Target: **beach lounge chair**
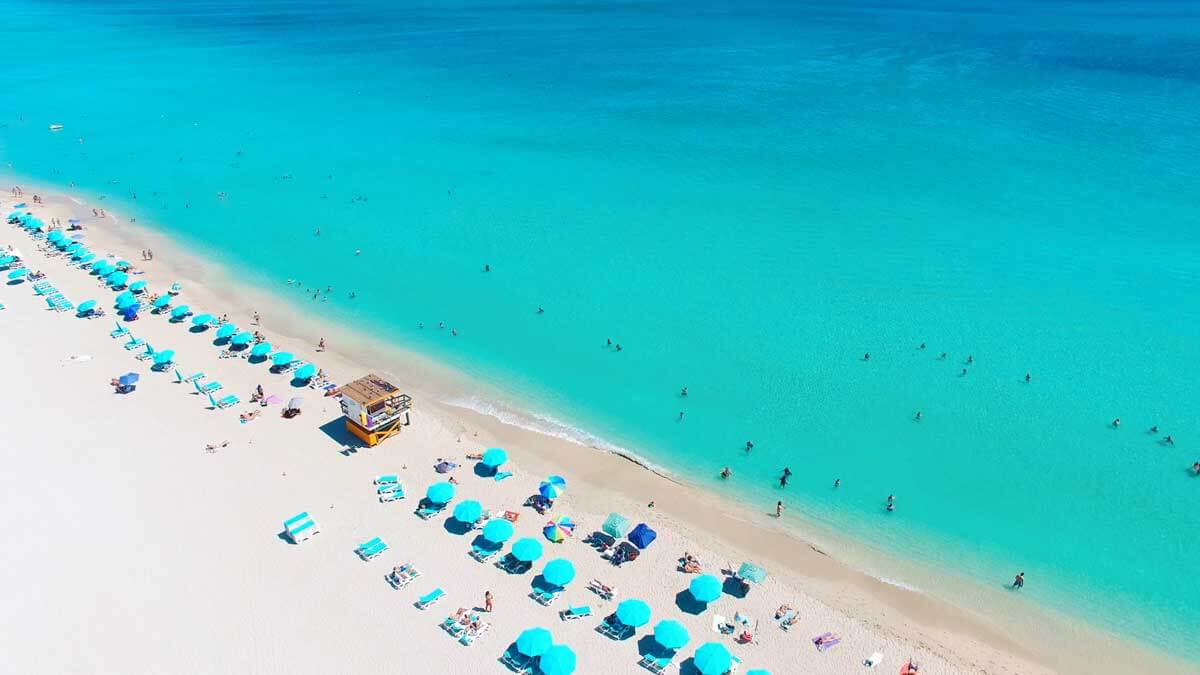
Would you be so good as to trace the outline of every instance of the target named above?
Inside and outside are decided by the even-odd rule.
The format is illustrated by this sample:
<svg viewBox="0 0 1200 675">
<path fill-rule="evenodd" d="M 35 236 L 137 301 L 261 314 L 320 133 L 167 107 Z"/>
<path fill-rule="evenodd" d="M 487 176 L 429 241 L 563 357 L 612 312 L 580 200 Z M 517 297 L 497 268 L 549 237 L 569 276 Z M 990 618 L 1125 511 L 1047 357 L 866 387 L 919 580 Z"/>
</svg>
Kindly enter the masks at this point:
<svg viewBox="0 0 1200 675">
<path fill-rule="evenodd" d="M 61 312 L 68 312 L 74 309 L 74 304 L 66 300 L 62 300 L 57 302 L 55 306 L 56 311 Z"/>
<path fill-rule="evenodd" d="M 238 404 L 241 400 L 235 395 L 231 394 L 226 396 L 219 400 L 217 400 L 209 393 L 208 399 L 213 409 L 224 409 Z"/>
<path fill-rule="evenodd" d="M 398 501 L 405 498 L 405 494 L 403 488 L 398 485 L 391 490 L 379 494 L 379 502 L 384 503 Z"/>
<path fill-rule="evenodd" d="M 664 673 L 673 663 L 675 654 L 673 652 L 665 656 L 655 656 L 651 654 L 645 654 L 639 662 L 639 665 L 654 673 Z"/>
<path fill-rule="evenodd" d="M 145 345 L 146 344 L 144 340 L 135 337 L 131 334 L 129 334 L 130 339 L 123 345 L 126 351 L 131 351 Z"/>
<path fill-rule="evenodd" d="M 399 590 L 407 586 L 414 579 L 418 578 L 420 574 L 419 570 L 411 563 L 406 563 L 403 565 L 399 566 L 399 570 L 394 570 L 386 575 L 385 578 L 394 589 Z"/>
<path fill-rule="evenodd" d="M 506 667 L 516 673 L 523 674 L 532 671 L 532 658 L 520 653 L 514 646 L 506 650 L 502 656 L 501 661 Z"/>
<path fill-rule="evenodd" d="M 832 648 L 841 642 L 840 637 L 831 632 L 826 632 L 812 639 L 813 644 L 815 645 L 819 652 L 824 652 Z"/>
<path fill-rule="evenodd" d="M 144 346 L 145 348 L 143 352 L 134 356 L 139 360 L 146 360 L 152 358 L 156 353 L 154 349 L 150 344 L 146 343 Z"/>
<path fill-rule="evenodd" d="M 549 606 L 555 602 L 561 594 L 562 589 L 535 589 L 530 593 L 530 597 L 543 606 Z"/>
<path fill-rule="evenodd" d="M 510 554 L 507 554 L 495 564 L 496 567 L 510 574 L 522 574 L 532 568 L 532 563 L 521 561 Z"/>
<path fill-rule="evenodd" d="M 114 322 L 116 326 L 114 330 L 110 332 L 110 337 L 115 338 L 122 337 L 129 334 L 129 330 L 124 326 L 118 323 Z"/>
<path fill-rule="evenodd" d="M 388 483 L 377 486 L 377 494 L 381 495 L 387 493 L 393 492 L 398 490 L 402 492 L 403 491 L 401 485 L 398 483 Z"/>
<path fill-rule="evenodd" d="M 499 547 L 487 547 L 473 544 L 469 554 L 472 558 L 481 563 L 489 561 L 497 555 L 500 549 Z"/>
<path fill-rule="evenodd" d="M 595 593 L 604 600 L 611 600 L 617 595 L 617 588 L 614 586 L 609 586 L 596 579 L 594 579 L 588 583 L 588 589 Z"/>
<path fill-rule="evenodd" d="M 446 504 L 421 504 L 415 512 L 417 516 L 427 521 L 442 512 L 447 508 Z"/>
<path fill-rule="evenodd" d="M 213 380 L 208 382 L 202 383 L 198 380 L 191 380 L 196 391 L 201 394 L 208 394 L 222 389 L 223 385 L 217 381 Z M 203 373 L 197 373 L 202 377 L 203 377 Z"/>
<path fill-rule="evenodd" d="M 439 587 L 417 599 L 415 605 L 416 607 L 423 610 L 428 608 L 435 604 L 445 596 L 445 592 Z"/>
<path fill-rule="evenodd" d="M 459 638 L 460 645 L 469 646 L 476 640 L 488 633 L 490 629 L 490 623 L 483 621 L 477 621 L 476 628 L 468 628 L 462 632 Z"/>
<path fill-rule="evenodd" d="M 447 616 L 440 625 L 441 628 L 456 638 L 465 632 L 468 624 L 479 621 L 480 617 L 477 613 L 469 613 L 464 615 L 461 609 L 458 614 Z M 464 617 L 466 622 L 464 624 Z"/>
<path fill-rule="evenodd" d="M 614 640 L 623 640 L 633 635 L 635 629 L 621 622 L 614 613 L 605 618 L 596 628 L 596 631 Z"/>
<path fill-rule="evenodd" d="M 374 481 L 374 485 L 381 485 L 394 484 L 399 482 L 398 475 L 394 474 L 387 475 L 382 475 L 377 477 Z"/>
<path fill-rule="evenodd" d="M 193 383 L 203 378 L 205 375 L 201 370 L 187 377 L 182 376 L 179 370 L 175 369 L 174 371 L 177 383 Z"/>
<path fill-rule="evenodd" d="M 742 659 L 736 655 L 731 655 L 731 665 L 728 673 L 733 673 L 737 671 L 740 667 L 742 663 Z"/>
<path fill-rule="evenodd" d="M 566 621 L 579 619 L 591 616 L 592 612 L 590 606 L 586 605 L 574 607 L 569 607 L 559 613 L 560 619 Z"/>
<path fill-rule="evenodd" d="M 284 528 L 287 535 L 296 545 L 310 538 L 321 531 L 315 522 L 306 511 L 284 521 Z"/>
<path fill-rule="evenodd" d="M 362 560 L 367 561 L 374 559 L 380 555 L 388 549 L 388 545 L 378 537 L 375 537 L 370 540 L 359 545 L 355 550 Z"/>
</svg>

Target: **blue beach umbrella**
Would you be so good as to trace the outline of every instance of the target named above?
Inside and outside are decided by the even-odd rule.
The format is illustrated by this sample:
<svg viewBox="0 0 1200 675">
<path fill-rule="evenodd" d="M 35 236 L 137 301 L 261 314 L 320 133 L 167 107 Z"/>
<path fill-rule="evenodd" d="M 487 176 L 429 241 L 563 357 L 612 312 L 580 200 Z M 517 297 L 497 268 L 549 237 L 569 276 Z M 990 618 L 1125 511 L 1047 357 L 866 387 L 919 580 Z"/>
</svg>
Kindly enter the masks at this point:
<svg viewBox="0 0 1200 675">
<path fill-rule="evenodd" d="M 65 236 L 62 231 L 58 230 L 52 230 L 47 236 L 47 240 L 53 243 L 56 243 L 61 240 L 65 238 Z M 25 222 L 29 222 L 28 220 Z"/>
<path fill-rule="evenodd" d="M 615 513 L 610 513 L 604 522 L 602 528 L 604 532 L 615 538 L 622 538 L 629 530 L 631 525 L 631 521 L 622 515 Z"/>
<path fill-rule="evenodd" d="M 24 277 L 28 272 L 28 270 L 24 268 L 20 268 L 15 270 L 10 271 L 7 276 L 10 280 L 18 279 Z"/>
<path fill-rule="evenodd" d="M 736 575 L 742 579 L 756 583 L 762 583 L 765 579 L 767 575 L 766 571 L 761 567 L 753 563 L 748 562 L 744 562 L 740 567 Z"/>
<path fill-rule="evenodd" d="M 175 352 L 168 349 L 160 352 L 156 352 L 154 358 L 154 365 L 160 365 L 170 363 L 173 359 Z"/>
<path fill-rule="evenodd" d="M 651 615 L 651 608 L 647 603 L 639 599 L 633 598 L 622 601 L 618 606 L 616 612 L 616 616 L 621 623 L 634 628 L 641 627 L 649 622 Z"/>
<path fill-rule="evenodd" d="M 122 271 L 127 270 L 133 266 L 129 261 L 121 259 L 115 263 L 115 267 Z"/>
<path fill-rule="evenodd" d="M 692 580 L 689 586 L 689 592 L 696 600 L 702 603 L 708 603 L 717 599 L 720 595 L 722 591 L 722 586 L 721 581 L 714 576 L 709 574 L 701 574 Z"/>
<path fill-rule="evenodd" d="M 136 299 L 128 298 L 118 298 L 116 304 L 117 309 L 123 311 L 129 308 L 135 307 L 138 303 L 137 303 Z"/>
<path fill-rule="evenodd" d="M 80 242 L 75 241 L 70 243 L 63 249 L 67 252 L 72 253 L 84 247 Z"/>
<path fill-rule="evenodd" d="M 90 252 L 87 248 L 81 245 L 70 252 L 72 260 L 78 261 L 79 260 Z"/>
<path fill-rule="evenodd" d="M 104 266 L 99 273 L 99 277 L 106 278 L 118 273 L 115 267 L 109 265 Z"/>
<path fill-rule="evenodd" d="M 162 309 L 168 306 L 171 301 L 171 297 L 168 295 L 162 295 L 156 299 L 153 303 L 154 308 Z"/>
<path fill-rule="evenodd" d="M 237 327 L 230 322 L 219 327 L 216 332 L 216 337 L 222 339 L 231 337 L 238 331 Z"/>
<path fill-rule="evenodd" d="M 0 265 L 8 265 L 16 261 L 16 258 L 12 256 L 5 256 L 0 258 Z"/>
<path fill-rule="evenodd" d="M 732 665 L 732 657 L 728 650 L 720 643 L 710 642 L 698 648 L 693 658 L 693 664 L 702 675 L 721 675 L 729 671 Z"/>
<path fill-rule="evenodd" d="M 139 292 L 145 289 L 147 282 L 144 280 L 138 280 L 129 285 L 129 289 L 134 292 Z"/>
<path fill-rule="evenodd" d="M 518 560 L 524 562 L 533 562 L 542 556 L 543 552 L 542 544 L 537 540 L 530 538 L 522 538 L 514 543 L 511 549 L 511 555 Z"/>
<path fill-rule="evenodd" d="M 18 210 L 14 210 L 8 214 L 7 219 L 20 218 L 24 213 Z"/>
<path fill-rule="evenodd" d="M 195 326 L 201 326 L 206 327 L 215 322 L 217 320 L 211 314 L 203 313 L 194 317 L 193 316 L 191 323 Z"/>
<path fill-rule="evenodd" d="M 79 261 L 83 263 L 89 263 L 96 259 L 96 254 L 89 252 L 79 258 Z"/>
<path fill-rule="evenodd" d="M 484 527 L 482 531 L 482 535 L 484 539 L 492 543 L 499 544 L 505 542 L 513 536 L 514 532 L 514 526 L 508 520 L 502 519 L 492 519 Z"/>
<path fill-rule="evenodd" d="M 171 312 L 171 318 L 176 319 L 180 319 L 187 315 L 190 311 L 190 306 L 186 305 L 181 305 L 175 308 Z"/>
<path fill-rule="evenodd" d="M 547 499 L 556 499 L 564 492 L 565 486 L 549 481 L 543 481 L 539 486 L 539 492 L 541 496 Z"/>
<path fill-rule="evenodd" d="M 271 356 L 273 365 L 281 367 L 292 363 L 295 359 L 294 355 L 289 352 L 278 352 Z"/>
<path fill-rule="evenodd" d="M 125 386 L 129 386 L 135 383 L 140 379 L 137 373 L 130 372 L 123 375 L 119 377 L 118 381 L 120 385 Z"/>
<path fill-rule="evenodd" d="M 78 304 L 77 309 L 78 313 L 83 314 L 88 312 L 94 309 L 97 304 L 95 300 L 88 300 Z"/>
<path fill-rule="evenodd" d="M 263 357 L 270 353 L 272 346 L 269 342 L 262 342 L 253 346 L 249 354 L 254 357 Z"/>
<path fill-rule="evenodd" d="M 544 628 L 538 627 L 534 627 L 526 630 L 519 634 L 515 642 L 518 652 L 526 656 L 533 657 L 541 656 L 551 648 L 553 641 L 550 631 Z"/>
<path fill-rule="evenodd" d="M 96 270 L 100 269 L 108 264 L 106 260 L 102 259 L 94 261 L 90 265 L 91 269 Z"/>
<path fill-rule="evenodd" d="M 576 576 L 576 570 L 572 562 L 564 558 L 557 558 L 551 560 L 546 563 L 542 571 L 542 576 L 546 582 L 555 586 L 563 587 L 570 583 Z"/>
<path fill-rule="evenodd" d="M 117 287 L 124 286 L 128 279 L 128 274 L 124 272 L 117 272 L 108 277 L 108 281 L 112 287 Z"/>
<path fill-rule="evenodd" d="M 317 371 L 317 367 L 312 364 L 306 364 L 295 371 L 294 375 L 294 379 L 299 380 L 307 380 L 313 377 Z"/>
<path fill-rule="evenodd" d="M 539 658 L 538 669 L 542 675 L 570 675 L 574 672 L 576 665 L 576 654 L 566 645 L 559 644 L 551 647 Z"/>
<path fill-rule="evenodd" d="M 676 650 L 681 648 L 687 644 L 690 638 L 688 632 L 684 626 L 676 620 L 661 620 L 655 625 L 654 632 L 654 638 L 657 643 L 664 648 L 670 650 Z"/>
<path fill-rule="evenodd" d="M 252 333 L 243 331 L 234 335 L 231 339 L 231 344 L 236 345 L 242 345 L 249 344 L 254 338 Z"/>
<path fill-rule="evenodd" d="M 429 486 L 426 493 L 426 497 L 431 503 L 438 504 L 443 504 L 447 503 L 453 499 L 455 492 L 455 486 L 447 482 L 438 482 Z"/>
<path fill-rule="evenodd" d="M 485 466 L 494 468 L 506 463 L 508 458 L 506 451 L 500 448 L 490 448 L 483 453 L 482 458 L 482 462 Z"/>
<path fill-rule="evenodd" d="M 128 300 L 132 301 L 136 301 L 136 296 L 130 291 L 124 291 L 116 296 L 115 300 L 118 303 Z"/>
<path fill-rule="evenodd" d="M 477 522 L 482 515 L 482 506 L 477 500 L 465 500 L 456 505 L 453 514 L 455 520 L 467 524 L 473 524 Z"/>
</svg>

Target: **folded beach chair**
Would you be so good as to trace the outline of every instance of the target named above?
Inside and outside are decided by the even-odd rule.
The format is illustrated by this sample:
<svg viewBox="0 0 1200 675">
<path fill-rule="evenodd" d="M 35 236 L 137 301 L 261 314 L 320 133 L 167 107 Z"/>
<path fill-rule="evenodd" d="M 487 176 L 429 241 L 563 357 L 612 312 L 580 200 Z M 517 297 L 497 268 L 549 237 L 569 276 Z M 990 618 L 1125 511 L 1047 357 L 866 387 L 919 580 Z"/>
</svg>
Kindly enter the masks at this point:
<svg viewBox="0 0 1200 675">
<path fill-rule="evenodd" d="M 827 632 L 815 637 L 812 641 L 818 650 L 818 651 L 823 652 L 828 650 L 840 643 L 841 640 L 839 636 L 831 632 Z"/>
<path fill-rule="evenodd" d="M 196 372 L 189 376 L 184 377 L 177 368 L 174 371 L 177 383 L 193 383 L 203 378 L 206 375 L 201 371 Z"/>
<path fill-rule="evenodd" d="M 375 537 L 370 540 L 359 545 L 355 550 L 362 560 L 367 561 L 374 559 L 380 555 L 388 549 L 388 545 L 379 537 Z"/>
<path fill-rule="evenodd" d="M 379 494 L 379 501 L 385 503 L 397 501 L 401 500 L 405 498 L 405 494 L 401 486 L 397 485 L 395 488 L 389 491 Z"/>
<path fill-rule="evenodd" d="M 417 599 L 415 605 L 416 607 L 423 610 L 437 603 L 446 593 L 439 587 Z"/>
<path fill-rule="evenodd" d="M 231 394 L 226 396 L 219 400 L 214 399 L 212 395 L 208 393 L 208 399 L 213 409 L 224 409 L 238 404 L 241 400 L 235 395 Z"/>
<path fill-rule="evenodd" d="M 374 481 L 374 485 L 381 485 L 394 484 L 400 482 L 397 474 L 390 474 L 388 475 L 379 475 Z"/>
<path fill-rule="evenodd" d="M 488 562 L 497 555 L 500 549 L 496 547 L 489 548 L 473 544 L 472 549 L 469 553 L 471 557 L 479 562 Z"/>
<path fill-rule="evenodd" d="M 596 579 L 591 580 L 589 583 L 588 588 L 604 600 L 612 600 L 617 592 L 617 588 L 614 586 L 608 586 Z"/>
<path fill-rule="evenodd" d="M 130 340 L 123 345 L 126 350 L 131 351 L 140 347 L 144 346 L 146 344 L 144 340 L 134 337 L 131 333 L 129 334 Z"/>
<path fill-rule="evenodd" d="M 115 325 L 115 329 L 110 332 L 110 337 L 114 338 L 122 337 L 129 334 L 129 330 L 124 326 L 114 321 Z"/>
<path fill-rule="evenodd" d="M 584 604 L 583 606 L 569 607 L 559 613 L 560 619 L 565 621 L 572 620 L 576 620 L 591 616 L 592 612 L 590 606 Z"/>
<path fill-rule="evenodd" d="M 501 658 L 501 662 L 513 672 L 521 674 L 527 673 L 532 670 L 532 658 L 520 653 L 514 646 L 506 650 Z"/>
<path fill-rule="evenodd" d="M 294 544 L 298 544 L 310 538 L 321 530 L 307 512 L 303 512 L 283 522 L 285 531 Z"/>
<path fill-rule="evenodd" d="M 651 654 L 645 654 L 639 662 L 639 665 L 654 673 L 664 673 L 667 669 L 673 665 L 674 655 L 674 651 L 670 654 L 665 656 L 655 656 Z"/>
<path fill-rule="evenodd" d="M 201 394 L 208 394 L 222 389 L 223 385 L 217 381 L 213 380 L 208 382 L 201 383 L 198 378 L 195 380 L 191 380 L 196 391 Z M 203 377 L 203 373 L 197 373 L 202 377 Z"/>
<path fill-rule="evenodd" d="M 460 645 L 469 646 L 477 639 L 485 635 L 490 629 L 490 623 L 482 621 L 478 621 L 478 626 L 474 629 L 469 628 L 463 632 L 459 638 Z"/>
<path fill-rule="evenodd" d="M 403 491 L 399 483 L 385 483 L 387 484 L 378 485 L 377 490 L 377 494 L 381 495 L 392 492 L 398 490 Z"/>
<path fill-rule="evenodd" d="M 629 637 L 634 633 L 635 629 L 622 623 L 614 613 L 605 618 L 596 628 L 596 631 L 614 640 L 622 640 Z"/>
</svg>

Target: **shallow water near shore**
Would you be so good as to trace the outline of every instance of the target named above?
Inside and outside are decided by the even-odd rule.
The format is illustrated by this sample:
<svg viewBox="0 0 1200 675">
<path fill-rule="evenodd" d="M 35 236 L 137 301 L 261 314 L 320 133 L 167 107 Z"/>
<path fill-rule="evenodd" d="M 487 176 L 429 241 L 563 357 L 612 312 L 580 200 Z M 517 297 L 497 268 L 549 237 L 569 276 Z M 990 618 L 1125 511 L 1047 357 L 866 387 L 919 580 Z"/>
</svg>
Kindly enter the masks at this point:
<svg viewBox="0 0 1200 675">
<path fill-rule="evenodd" d="M 1187 475 L 1200 453 L 1190 402 L 1196 400 L 1200 261 L 1199 17 L 1187 3 L 1077 5 L 926 2 L 891 11 L 856 3 L 778 7 L 767 4 L 374 4 L 116 3 L 43 6 L 19 1 L 10 7 L 8 94 L 0 102 L 0 156 L 18 174 L 87 191 L 244 273 L 244 281 L 296 296 L 316 313 L 446 361 L 508 395 L 456 402 L 491 412 L 528 409 L 693 481 L 733 492 L 762 510 L 784 498 L 790 511 L 873 545 L 999 587 L 1023 569 L 1029 598 L 1167 648 L 1200 625 L 1200 588 L 1178 581 L 1200 562 L 1200 480 Z M 784 465 L 796 474 L 782 492 L 775 481 Z M 328 287 L 328 299 L 304 300 L 305 289 Z M 882 510 L 887 494 L 897 495 L 897 512 Z"/>
</svg>

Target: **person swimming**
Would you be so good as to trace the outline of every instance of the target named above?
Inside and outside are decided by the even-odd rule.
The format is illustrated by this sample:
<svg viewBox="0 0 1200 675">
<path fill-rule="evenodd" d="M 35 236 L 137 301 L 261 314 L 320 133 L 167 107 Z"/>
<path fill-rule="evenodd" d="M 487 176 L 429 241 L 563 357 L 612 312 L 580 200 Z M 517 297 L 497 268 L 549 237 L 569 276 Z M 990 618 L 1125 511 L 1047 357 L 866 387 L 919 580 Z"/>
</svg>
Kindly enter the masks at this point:
<svg viewBox="0 0 1200 675">
<path fill-rule="evenodd" d="M 1160 428 L 1156 425 L 1153 426 L 1149 428 L 1149 433 L 1158 433 Z"/>
<path fill-rule="evenodd" d="M 1119 428 L 1121 422 L 1119 417 L 1115 418 L 1111 423 L 1112 428 Z"/>
<path fill-rule="evenodd" d="M 923 415 L 922 411 L 917 411 L 914 417 L 915 421 L 921 421 L 923 417 Z"/>
<path fill-rule="evenodd" d="M 747 440 L 745 444 L 745 448 L 746 452 L 753 450 L 754 446 L 753 442 L 749 440 Z"/>
<path fill-rule="evenodd" d="M 545 312 L 543 308 L 544 307 L 538 306 L 537 309 L 536 313 L 539 314 L 544 314 Z"/>
<path fill-rule="evenodd" d="M 1026 373 L 1025 378 L 1025 382 L 1030 384 L 1031 380 L 1031 375 L 1030 373 Z"/>
<path fill-rule="evenodd" d="M 686 397 L 688 394 L 688 388 L 685 386 L 681 388 L 680 395 Z"/>
<path fill-rule="evenodd" d="M 491 270 L 490 266 L 489 264 L 485 264 L 484 269 L 485 272 L 490 272 Z"/>
<path fill-rule="evenodd" d="M 835 488 L 839 488 L 841 483 L 840 478 L 834 480 L 833 487 Z"/>
<path fill-rule="evenodd" d="M 1172 435 L 1167 435 L 1163 440 L 1163 442 L 1169 445 L 1174 446 L 1175 442 Z"/>
<path fill-rule="evenodd" d="M 973 355 L 969 355 L 967 358 L 966 363 L 969 365 L 973 364 Z"/>
<path fill-rule="evenodd" d="M 720 473 L 721 478 L 728 479 L 732 474 L 731 470 L 727 467 L 724 467 Z"/>
<path fill-rule="evenodd" d="M 944 360 L 948 357 L 946 352 L 942 352 L 938 358 L 940 360 Z"/>
<path fill-rule="evenodd" d="M 966 368 L 963 368 L 960 376 L 966 376 L 968 372 Z"/>
<path fill-rule="evenodd" d="M 620 344 L 620 343 L 616 343 L 614 347 L 616 351 L 620 352 L 621 350 L 622 352 L 622 348 Z"/>
<path fill-rule="evenodd" d="M 789 468 L 785 467 L 783 470 L 779 479 L 780 487 L 786 487 L 789 479 L 792 474 Z"/>
<path fill-rule="evenodd" d="M 863 360 L 865 361 L 869 361 L 870 357 L 869 351 L 868 353 L 864 353 Z"/>
<path fill-rule="evenodd" d="M 921 350 L 925 350 L 926 348 L 926 343 L 922 342 L 919 346 L 920 351 Z"/>
</svg>

